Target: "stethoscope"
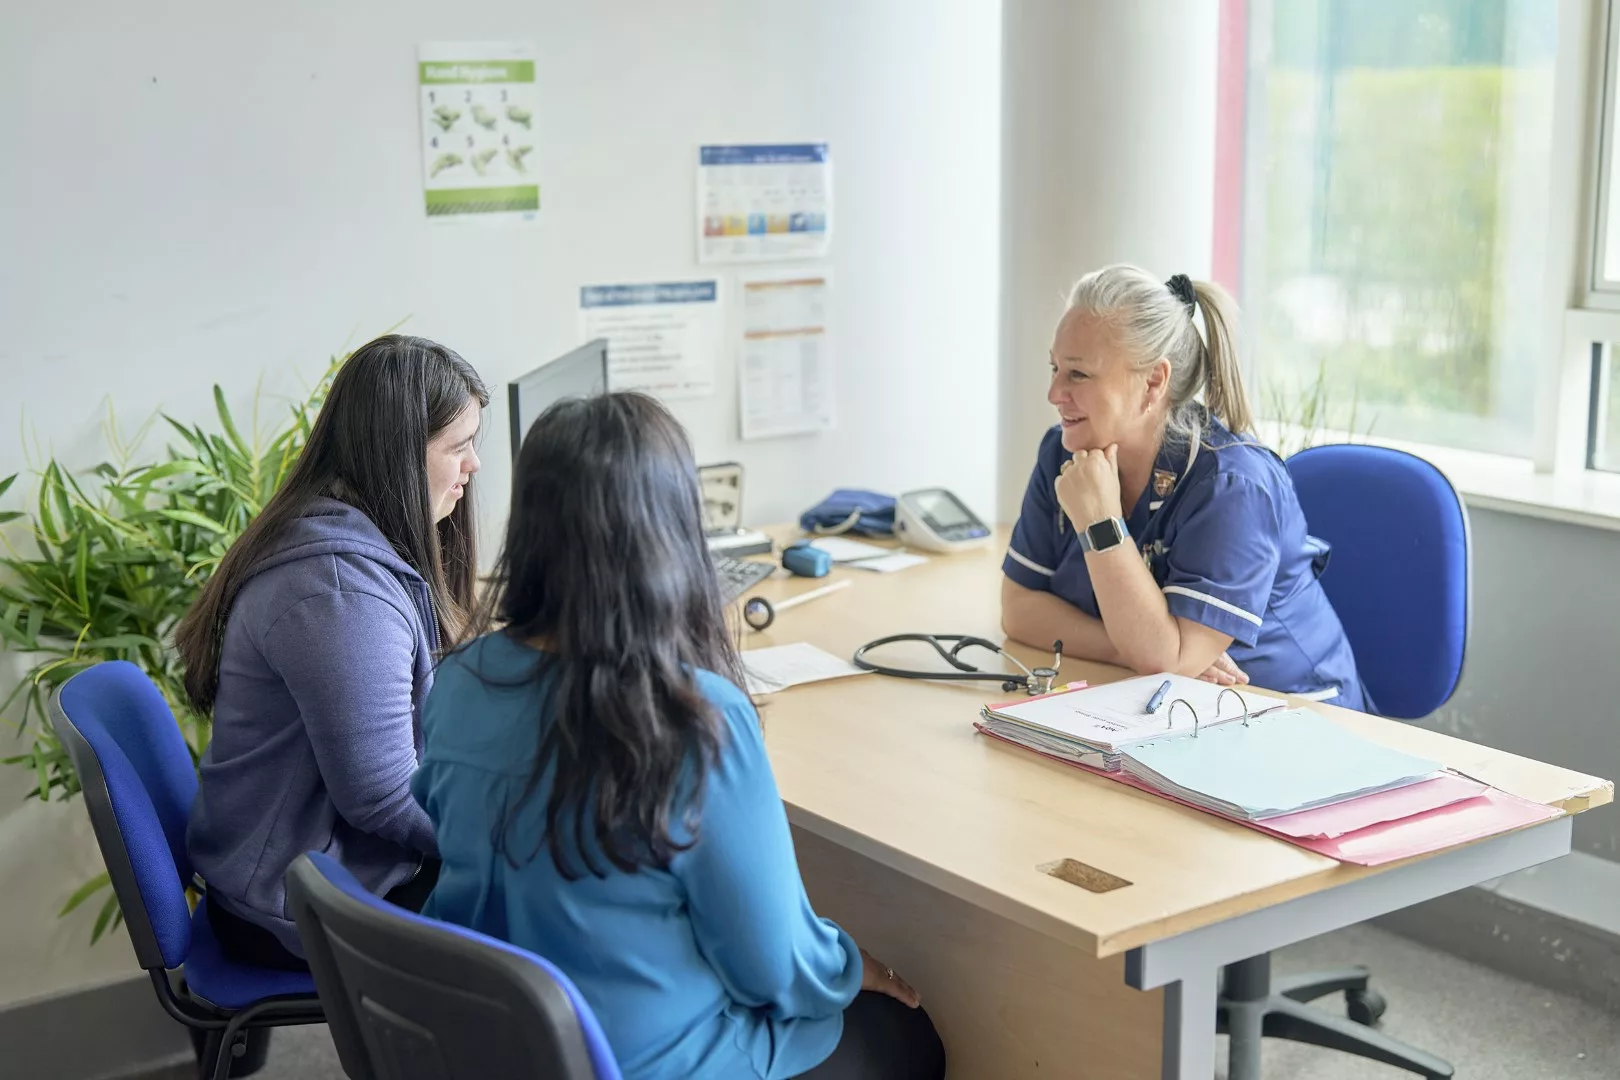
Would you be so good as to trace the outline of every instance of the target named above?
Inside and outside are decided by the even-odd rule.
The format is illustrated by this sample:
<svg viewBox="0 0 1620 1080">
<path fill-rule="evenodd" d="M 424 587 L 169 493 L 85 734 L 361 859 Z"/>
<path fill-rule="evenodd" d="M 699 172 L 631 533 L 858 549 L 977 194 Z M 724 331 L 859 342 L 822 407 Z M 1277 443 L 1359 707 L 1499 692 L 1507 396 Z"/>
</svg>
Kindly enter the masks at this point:
<svg viewBox="0 0 1620 1080">
<path fill-rule="evenodd" d="M 1053 689 L 1061 662 L 1062 641 L 1053 642 L 1054 660 L 1052 666 L 1029 668 L 1001 646 L 984 638 L 968 635 L 913 633 L 902 633 L 874 640 L 859 647 L 852 658 L 853 663 L 864 670 L 899 678 L 953 681 L 1000 681 L 1005 692 L 1021 687 L 1031 696 L 1050 693 Z M 955 671 L 916 670 L 891 667 L 873 662 L 865 656 L 870 650 L 903 641 L 921 641 L 931 646 Z M 1014 664 L 1022 671 L 1022 675 L 983 671 L 960 659 L 959 653 L 967 647 L 979 647 L 995 653 Z M 943 643 L 956 642 L 948 650 Z"/>
</svg>

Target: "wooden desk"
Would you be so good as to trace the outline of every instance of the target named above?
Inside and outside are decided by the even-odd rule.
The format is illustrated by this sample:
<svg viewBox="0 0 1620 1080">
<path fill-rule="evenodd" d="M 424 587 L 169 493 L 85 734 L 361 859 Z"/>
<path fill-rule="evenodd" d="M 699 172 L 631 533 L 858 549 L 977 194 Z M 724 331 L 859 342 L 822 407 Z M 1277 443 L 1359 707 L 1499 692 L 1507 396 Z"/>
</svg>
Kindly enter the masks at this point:
<svg viewBox="0 0 1620 1080">
<path fill-rule="evenodd" d="M 761 700 L 766 742 L 794 831 L 800 863 L 813 903 L 918 987 L 948 1046 L 952 1078 L 1211 1077 L 1213 1070 L 1216 977 L 1220 966 L 1568 853 L 1571 815 L 1613 800 L 1613 783 L 1392 721 L 1301 701 L 1367 737 L 1434 759 L 1514 793 L 1568 812 L 1545 824 L 1378 869 L 1348 866 L 1227 822 L 984 738 L 972 726 L 982 702 L 1008 698 L 996 683 L 938 683 L 867 675 L 795 688 Z M 971 633 L 999 641 L 999 593 L 1005 532 L 987 550 L 944 556 L 892 575 L 836 568 L 853 586 L 788 611 L 765 633 L 744 632 L 743 649 L 805 640 L 847 659 L 863 642 L 897 632 Z M 1095 892 L 1039 870 L 1066 858 L 1127 884 Z M 1128 674 L 1115 667 L 1065 660 L 1062 680 L 1108 681 Z M 748 592 L 780 600 L 824 582 L 777 577 Z M 901 646 L 888 654 L 921 665 L 933 652 Z M 1032 666 L 1042 654 L 1016 646 L 1013 653 Z"/>
</svg>

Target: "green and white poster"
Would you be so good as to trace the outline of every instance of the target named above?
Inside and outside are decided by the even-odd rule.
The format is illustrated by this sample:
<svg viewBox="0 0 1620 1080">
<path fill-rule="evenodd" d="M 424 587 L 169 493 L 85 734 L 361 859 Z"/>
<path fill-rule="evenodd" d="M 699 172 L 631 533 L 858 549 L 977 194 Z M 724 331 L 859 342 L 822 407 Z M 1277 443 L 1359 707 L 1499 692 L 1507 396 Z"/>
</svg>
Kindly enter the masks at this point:
<svg viewBox="0 0 1620 1080">
<path fill-rule="evenodd" d="M 432 43 L 419 46 L 419 71 L 425 210 L 433 220 L 529 221 L 535 219 L 540 205 L 537 167 L 535 53 L 531 45 L 508 43 Z"/>
</svg>

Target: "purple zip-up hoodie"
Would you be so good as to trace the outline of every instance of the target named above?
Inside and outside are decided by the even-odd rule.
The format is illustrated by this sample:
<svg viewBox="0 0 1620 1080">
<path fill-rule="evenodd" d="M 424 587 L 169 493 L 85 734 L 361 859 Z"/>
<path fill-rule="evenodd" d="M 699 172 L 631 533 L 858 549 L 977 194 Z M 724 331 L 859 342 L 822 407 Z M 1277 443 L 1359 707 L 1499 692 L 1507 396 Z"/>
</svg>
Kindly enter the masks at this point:
<svg viewBox="0 0 1620 1080">
<path fill-rule="evenodd" d="M 409 879 L 437 848 L 430 820 L 411 795 L 410 782 L 423 748 L 419 709 L 432 683 L 439 636 L 427 584 L 399 555 L 369 518 L 349 504 L 321 497 L 285 529 L 274 551 L 256 565 L 234 600 L 224 631 L 212 742 L 203 757 L 186 840 L 191 858 L 216 901 L 236 915 L 270 929 L 292 953 L 304 955 L 285 907 L 283 875 L 295 856 L 310 849 L 329 853 L 379 895 Z"/>
</svg>

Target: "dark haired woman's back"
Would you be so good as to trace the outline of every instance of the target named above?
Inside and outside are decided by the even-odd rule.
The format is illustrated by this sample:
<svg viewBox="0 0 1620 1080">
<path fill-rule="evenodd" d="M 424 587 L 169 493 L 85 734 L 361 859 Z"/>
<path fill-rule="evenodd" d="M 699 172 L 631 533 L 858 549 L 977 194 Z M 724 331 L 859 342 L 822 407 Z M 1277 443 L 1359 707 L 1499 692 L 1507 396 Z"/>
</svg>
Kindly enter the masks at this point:
<svg viewBox="0 0 1620 1080">
<path fill-rule="evenodd" d="M 769 766 L 755 710 L 746 695 L 717 674 L 697 672 L 697 685 L 720 719 L 721 747 L 695 803 L 702 814 L 697 841 L 661 868 L 624 873 L 596 854 L 604 875 L 562 873 L 542 838 L 551 777 L 544 776 L 533 798 L 521 800 L 547 720 L 537 727 L 561 660 L 497 633 L 479 639 L 445 659 L 423 713 L 427 747 L 412 789 L 436 825 L 443 862 L 439 883 L 423 912 L 488 933 L 545 956 L 568 973 L 595 1011 L 628 1079 L 793 1077 L 825 1060 L 840 1040 L 844 1013 L 862 985 L 863 959 L 850 935 L 812 911 L 799 876 L 783 806 Z M 492 827 L 522 803 L 501 853 L 492 841 Z M 691 839 L 679 826 L 673 839 Z"/>
</svg>

